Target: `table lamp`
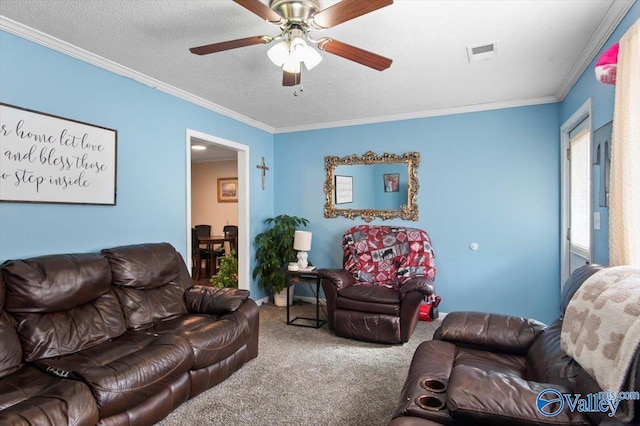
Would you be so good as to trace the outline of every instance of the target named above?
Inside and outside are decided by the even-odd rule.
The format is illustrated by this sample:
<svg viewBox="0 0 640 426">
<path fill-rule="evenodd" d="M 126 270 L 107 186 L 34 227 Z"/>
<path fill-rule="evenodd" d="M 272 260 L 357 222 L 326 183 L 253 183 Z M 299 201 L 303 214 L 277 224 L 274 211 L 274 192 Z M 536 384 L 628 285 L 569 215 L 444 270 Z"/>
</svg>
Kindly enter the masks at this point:
<svg viewBox="0 0 640 426">
<path fill-rule="evenodd" d="M 307 231 L 300 231 L 296 230 L 294 236 L 294 242 L 293 246 L 294 250 L 298 250 L 297 258 L 299 267 L 305 269 L 308 265 L 308 256 L 307 251 L 309 251 L 311 247 L 312 233 Z"/>
</svg>

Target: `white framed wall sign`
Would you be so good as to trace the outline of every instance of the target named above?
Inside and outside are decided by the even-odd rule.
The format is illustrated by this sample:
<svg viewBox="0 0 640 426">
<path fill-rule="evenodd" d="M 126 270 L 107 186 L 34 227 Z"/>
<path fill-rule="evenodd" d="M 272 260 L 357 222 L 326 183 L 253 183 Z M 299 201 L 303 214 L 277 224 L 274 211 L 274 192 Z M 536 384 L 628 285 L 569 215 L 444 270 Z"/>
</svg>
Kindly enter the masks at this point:
<svg viewBox="0 0 640 426">
<path fill-rule="evenodd" d="M 86 123 L 6 104 L 0 102 L 0 202 L 64 203 L 81 204 L 116 205 L 117 131 Z"/>
</svg>

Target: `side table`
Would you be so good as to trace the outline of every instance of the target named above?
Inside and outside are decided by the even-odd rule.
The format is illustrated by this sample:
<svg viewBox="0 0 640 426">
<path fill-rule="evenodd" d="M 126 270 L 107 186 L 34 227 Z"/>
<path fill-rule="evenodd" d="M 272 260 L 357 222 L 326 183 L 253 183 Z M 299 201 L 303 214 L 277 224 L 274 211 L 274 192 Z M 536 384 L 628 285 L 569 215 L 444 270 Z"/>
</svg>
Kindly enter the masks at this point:
<svg viewBox="0 0 640 426">
<path fill-rule="evenodd" d="M 317 273 L 314 269 L 313 271 L 287 271 L 287 277 L 286 281 L 287 291 L 287 320 L 286 324 L 289 325 L 312 328 L 319 328 L 328 321 L 320 319 L 320 301 L 319 297 L 320 285 L 320 279 Z M 290 306 L 289 293 L 288 288 L 300 282 L 307 282 L 311 284 L 315 282 L 316 289 L 315 293 L 316 297 L 316 318 L 300 317 L 296 317 L 290 320 Z M 300 320 L 304 320 L 313 322 L 313 325 L 298 323 L 294 323 Z"/>
</svg>

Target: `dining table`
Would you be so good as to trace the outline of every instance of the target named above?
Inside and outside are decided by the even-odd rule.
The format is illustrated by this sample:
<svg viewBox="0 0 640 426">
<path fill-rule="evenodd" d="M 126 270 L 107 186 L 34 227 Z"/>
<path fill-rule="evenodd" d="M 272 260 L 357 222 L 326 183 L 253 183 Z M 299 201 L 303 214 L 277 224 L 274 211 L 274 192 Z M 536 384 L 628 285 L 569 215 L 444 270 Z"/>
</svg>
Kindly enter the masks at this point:
<svg viewBox="0 0 640 426">
<path fill-rule="evenodd" d="M 229 242 L 230 250 L 237 250 L 237 236 L 220 234 L 218 235 L 198 236 L 198 243 L 201 245 L 206 245 L 208 250 L 210 250 L 211 254 L 211 264 L 212 274 L 215 275 L 217 274 L 217 269 L 216 254 L 214 248 L 215 245 L 220 244 L 224 245 L 225 242 Z"/>
</svg>

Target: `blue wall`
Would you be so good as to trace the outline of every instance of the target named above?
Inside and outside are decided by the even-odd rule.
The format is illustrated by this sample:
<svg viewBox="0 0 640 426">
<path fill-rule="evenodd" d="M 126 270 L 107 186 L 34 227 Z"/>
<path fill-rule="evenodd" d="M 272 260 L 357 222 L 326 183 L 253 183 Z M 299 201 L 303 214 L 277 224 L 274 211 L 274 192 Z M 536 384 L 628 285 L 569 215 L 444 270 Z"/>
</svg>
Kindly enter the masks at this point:
<svg viewBox="0 0 640 426">
<path fill-rule="evenodd" d="M 340 235 L 360 220 L 323 218 L 324 155 L 362 154 L 369 150 L 382 153 L 392 144 L 396 153 L 415 151 L 421 152 L 419 205 L 420 221 L 402 223 L 429 230 L 436 250 L 438 267 L 437 290 L 443 297 L 442 311 L 473 309 L 531 316 L 548 322 L 559 313 L 559 127 L 589 97 L 594 96 L 595 128 L 613 119 L 613 88 L 595 82 L 592 64 L 562 103 L 278 135 L 270 134 L 10 34 L 0 31 L 0 101 L 118 130 L 118 152 L 117 207 L 11 203 L 0 203 L 0 261 L 52 253 L 94 251 L 110 246 L 143 242 L 168 241 L 186 254 L 186 181 L 185 130 L 189 128 L 250 146 L 250 165 L 258 164 L 263 156 L 274 172 L 267 174 L 266 190 L 260 188 L 260 173 L 252 169 L 250 180 L 250 239 L 263 230 L 263 219 L 283 212 L 309 218 L 314 237 L 310 258 L 319 267 L 338 267 L 341 263 Z M 618 40 L 640 15 L 640 3 L 636 2 L 605 47 Z M 597 237 L 596 250 L 606 245 L 605 228 Z M 266 294 L 252 283 L 252 296 L 259 299 Z M 479 243 L 479 251 L 468 250 L 471 242 Z"/>
<path fill-rule="evenodd" d="M 117 206 L 92 206 L 10 203 L 0 203 L 0 261 L 54 253 L 95 251 L 111 246 L 137 243 L 166 241 L 174 245 L 184 256 L 186 252 L 186 128 L 192 129 L 250 146 L 250 165 L 258 164 L 264 155 L 267 164 L 273 163 L 273 135 L 122 77 L 5 32 L 0 32 L 0 101 L 113 129 L 118 131 Z M 266 190 L 261 191 L 259 171 L 252 167 L 250 179 L 250 231 L 252 236 L 263 230 L 262 219 L 273 215 L 273 177 L 268 174 Z M 252 287 L 254 297 L 262 297 L 265 293 Z"/>
<path fill-rule="evenodd" d="M 443 297 L 442 310 L 484 310 L 530 316 L 549 322 L 557 315 L 559 302 L 559 138 L 558 104 L 544 105 L 394 122 L 275 135 L 275 184 L 278 189 L 275 198 L 276 214 L 285 213 L 305 217 L 311 221 L 309 228 L 314 234 L 310 260 L 319 267 L 340 267 L 342 259 L 340 235 L 348 228 L 363 221 L 342 218 L 328 219 L 323 217 L 324 156 L 363 155 L 368 149 L 382 154 L 392 144 L 395 153 L 418 151 L 422 157 L 418 171 L 420 185 L 418 200 L 420 217 L 418 222 L 394 220 L 387 223 L 419 227 L 429 231 L 437 256 L 438 274 L 436 282 L 438 293 Z M 468 245 L 476 241 L 481 248 L 472 252 Z"/>
</svg>

